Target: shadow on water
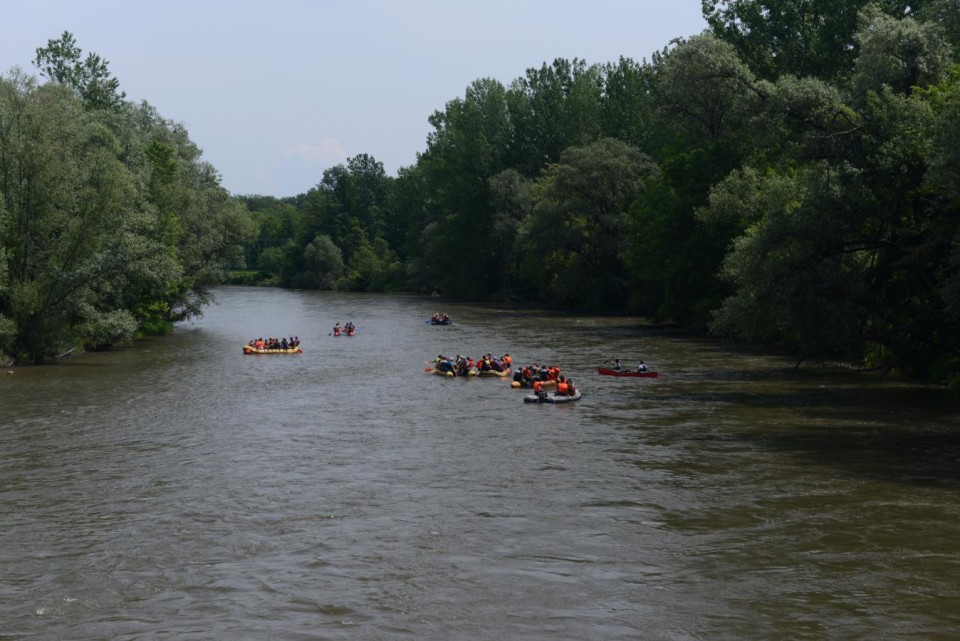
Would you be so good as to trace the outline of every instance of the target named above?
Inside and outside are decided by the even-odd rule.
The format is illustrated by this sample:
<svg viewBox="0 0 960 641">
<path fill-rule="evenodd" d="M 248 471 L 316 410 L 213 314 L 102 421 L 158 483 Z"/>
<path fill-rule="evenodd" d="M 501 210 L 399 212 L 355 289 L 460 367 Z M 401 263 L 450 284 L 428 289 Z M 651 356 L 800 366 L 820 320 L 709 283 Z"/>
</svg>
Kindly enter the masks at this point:
<svg viewBox="0 0 960 641">
<path fill-rule="evenodd" d="M 957 403 L 944 390 L 925 387 L 886 385 L 863 385 L 861 380 L 846 386 L 836 383 L 829 385 L 818 376 L 800 377 L 807 386 L 765 390 L 753 384 L 749 390 L 712 390 L 682 394 L 684 402 L 716 405 L 721 416 L 728 407 L 734 418 L 722 428 L 696 435 L 692 439 L 736 439 L 758 449 L 789 455 L 802 465 L 828 466 L 842 473 L 883 482 L 933 487 L 960 488 L 960 419 L 957 414 Z M 669 401 L 669 397 L 658 397 L 658 401 Z M 676 395 L 672 400 L 677 403 L 682 395 Z"/>
<path fill-rule="evenodd" d="M 745 437 L 754 440 L 761 447 L 780 452 L 789 452 L 810 464 L 831 466 L 849 474 L 865 476 L 875 480 L 922 486 L 960 488 L 960 433 L 954 429 L 934 428 L 907 429 L 861 428 L 840 428 L 823 426 L 814 428 L 807 427 L 795 430 L 781 430 L 775 433 L 763 435 L 754 434 Z"/>
<path fill-rule="evenodd" d="M 805 462 L 835 467 L 848 473 L 893 483 L 960 488 L 960 427 L 955 404 L 942 390 L 906 387 L 898 389 L 881 388 L 874 391 L 850 388 L 840 391 L 841 398 L 813 394 L 809 403 L 795 399 L 804 422 L 796 428 L 774 430 L 767 433 L 755 432 L 746 436 L 755 438 L 758 445 L 772 450 L 792 452 Z"/>
</svg>

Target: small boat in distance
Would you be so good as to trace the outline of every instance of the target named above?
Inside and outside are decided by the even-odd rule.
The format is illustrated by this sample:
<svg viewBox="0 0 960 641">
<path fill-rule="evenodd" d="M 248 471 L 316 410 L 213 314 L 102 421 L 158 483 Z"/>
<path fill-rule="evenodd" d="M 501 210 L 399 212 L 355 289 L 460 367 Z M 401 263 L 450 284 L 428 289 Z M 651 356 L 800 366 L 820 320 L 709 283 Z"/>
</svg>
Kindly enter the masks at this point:
<svg viewBox="0 0 960 641">
<path fill-rule="evenodd" d="M 598 374 L 603 375 L 619 377 L 657 378 L 659 376 L 659 372 L 655 371 L 643 371 L 643 372 L 635 370 L 618 370 L 600 367 L 598 370 Z"/>
</svg>

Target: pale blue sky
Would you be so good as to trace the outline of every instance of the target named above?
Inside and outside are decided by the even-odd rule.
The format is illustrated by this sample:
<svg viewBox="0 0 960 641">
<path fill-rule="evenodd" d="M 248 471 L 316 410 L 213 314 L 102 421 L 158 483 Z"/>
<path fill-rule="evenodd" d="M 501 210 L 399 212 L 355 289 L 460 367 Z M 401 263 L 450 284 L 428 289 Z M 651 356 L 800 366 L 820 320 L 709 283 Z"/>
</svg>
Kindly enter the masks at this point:
<svg viewBox="0 0 960 641">
<path fill-rule="evenodd" d="M 150 102 L 164 118 L 183 123 L 231 193 L 290 196 L 305 192 L 319 182 L 325 169 L 365 152 L 383 163 L 389 175 L 416 162 L 416 153 L 425 150 L 429 115 L 463 94 L 470 83 L 485 76 L 508 84 L 529 69 L 560 58 L 580 58 L 589 63 L 615 62 L 620 56 L 642 61 L 677 37 L 692 36 L 705 28 L 700 0 L 315 0 L 167 0 L 163 2 L 130 0 L 0 0 L 0 72 L 6 73 L 15 66 L 38 76 L 32 62 L 36 50 L 68 29 L 84 53 L 95 52 L 104 58 L 130 100 Z"/>
</svg>

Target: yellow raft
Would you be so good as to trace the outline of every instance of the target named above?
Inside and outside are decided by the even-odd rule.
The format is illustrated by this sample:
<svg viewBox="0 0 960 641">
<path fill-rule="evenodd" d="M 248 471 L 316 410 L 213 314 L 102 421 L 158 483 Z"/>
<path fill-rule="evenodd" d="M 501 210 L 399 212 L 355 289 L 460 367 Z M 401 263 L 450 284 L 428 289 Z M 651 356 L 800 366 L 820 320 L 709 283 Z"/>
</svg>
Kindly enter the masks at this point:
<svg viewBox="0 0 960 641">
<path fill-rule="evenodd" d="M 558 381 L 554 380 L 548 380 L 542 382 L 541 387 L 544 391 L 554 391 L 557 389 Z M 515 390 L 524 386 L 518 381 L 512 381 L 511 385 Z M 528 388 L 532 388 L 532 384 L 525 387 Z"/>
<path fill-rule="evenodd" d="M 433 374 L 440 376 L 451 377 L 457 376 L 453 372 L 449 371 L 442 371 L 435 368 L 431 370 Z M 478 374 L 472 370 L 468 370 L 467 376 L 475 376 Z"/>
<path fill-rule="evenodd" d="M 503 371 L 496 371 L 491 369 L 487 370 L 480 371 L 477 376 L 485 377 L 489 377 L 494 376 L 502 378 L 506 377 L 511 375 L 511 370 L 509 368 Z"/>
<path fill-rule="evenodd" d="M 243 354 L 297 354 L 302 353 L 302 349 L 298 346 L 293 348 L 283 349 L 260 349 L 247 345 L 243 345 Z"/>
</svg>

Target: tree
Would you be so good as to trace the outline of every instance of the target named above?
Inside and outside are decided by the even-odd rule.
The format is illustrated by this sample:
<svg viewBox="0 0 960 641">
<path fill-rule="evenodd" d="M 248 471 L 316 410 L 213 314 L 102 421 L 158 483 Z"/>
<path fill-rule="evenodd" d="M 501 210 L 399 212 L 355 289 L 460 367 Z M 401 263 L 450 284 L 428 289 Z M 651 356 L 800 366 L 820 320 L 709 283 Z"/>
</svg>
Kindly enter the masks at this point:
<svg viewBox="0 0 960 641">
<path fill-rule="evenodd" d="M 712 331 L 748 342 L 784 345 L 803 356 L 861 363 L 865 355 L 863 329 L 869 293 L 867 269 L 870 264 L 869 255 L 853 241 L 857 234 L 856 216 L 842 215 L 850 210 L 835 172 L 826 165 L 812 167 L 794 177 L 775 175 L 761 176 L 752 171 L 735 172 L 712 191 L 710 204 L 700 215 L 721 220 L 739 216 L 745 230 L 725 260 L 723 275 L 735 286 L 735 293 L 725 300 L 715 316 Z"/>
<path fill-rule="evenodd" d="M 663 120 L 673 124 L 680 134 L 681 145 L 688 147 L 724 140 L 731 140 L 745 130 L 744 124 L 753 106 L 752 101 L 755 96 L 756 86 L 753 74 L 740 59 L 732 46 L 710 35 L 701 35 L 679 43 L 662 58 L 656 70 L 656 93 Z"/>
<path fill-rule="evenodd" d="M 860 49 L 855 63 L 854 84 L 857 96 L 863 97 L 870 91 L 877 91 L 885 85 L 900 93 L 910 93 L 914 87 L 937 82 L 942 76 L 950 62 L 951 48 L 943 37 L 941 26 L 933 23 L 922 23 L 909 17 L 899 19 L 886 15 L 875 5 L 869 5 L 859 15 L 859 29 L 855 37 Z"/>
<path fill-rule="evenodd" d="M 434 129 L 428 136 L 428 150 L 418 158 L 423 172 L 425 195 L 431 201 L 430 212 L 435 217 L 427 222 L 421 240 L 425 245 L 423 261 L 430 266 L 420 271 L 423 275 L 434 269 L 440 280 L 427 286 L 432 289 L 438 287 L 446 294 L 481 299 L 497 290 L 499 271 L 490 221 L 488 183 L 490 178 L 504 169 L 513 132 L 507 106 L 506 91 L 502 84 L 492 79 L 483 79 L 472 82 L 463 98 L 448 102 L 443 112 L 435 112 L 429 120 Z"/>
<path fill-rule="evenodd" d="M 510 277 L 512 272 L 516 284 L 525 289 L 527 284 L 523 276 L 516 241 L 518 230 L 533 209 L 533 181 L 525 179 L 519 172 L 513 169 L 508 169 L 492 177 L 489 182 L 493 232 L 496 244 L 497 263 L 500 268 L 500 285 L 498 295 L 505 299 L 510 297 Z"/>
<path fill-rule="evenodd" d="M 654 101 L 655 75 L 653 64 L 640 64 L 628 58 L 621 57 L 616 64 L 609 63 L 603 67 L 603 89 L 599 103 L 602 137 L 616 138 L 648 153 L 656 153 L 653 142 L 656 138 L 655 118 L 657 107 Z"/>
<path fill-rule="evenodd" d="M 58 40 L 49 39 L 47 47 L 37 48 L 34 63 L 40 70 L 42 74 L 54 82 L 72 87 L 87 107 L 94 109 L 119 109 L 124 101 L 126 93 L 119 91 L 119 81 L 111 76 L 108 67 L 109 62 L 93 52 L 83 58 L 81 49 L 77 46 L 74 36 L 68 31 L 64 31 Z"/>
<path fill-rule="evenodd" d="M 512 82 L 507 97 L 509 108 L 509 121 L 515 132 L 509 148 L 510 165 L 528 176 L 535 176 L 546 164 L 557 162 L 564 149 L 594 141 L 601 136 L 601 117 L 602 74 L 600 68 L 577 58 L 572 60 L 556 59 L 551 65 L 543 64 L 539 69 L 529 68 L 523 77 Z"/>
<path fill-rule="evenodd" d="M 703 14 L 713 34 L 731 44 L 754 73 L 767 80 L 774 80 L 783 75 L 814 76 L 830 81 L 841 80 L 849 75 L 857 55 L 854 35 L 858 29 L 858 11 L 872 2 L 889 16 L 900 17 L 923 8 L 923 0 L 809 0 L 702 0 Z"/>
<path fill-rule="evenodd" d="M 38 87 L 34 80 L 17 74 L 0 82 L 0 262 L 0 348 L 22 363 L 39 362 L 75 348 L 105 348 L 145 331 L 163 331 L 174 322 L 199 314 L 210 297 L 210 286 L 222 281 L 226 263 L 242 263 L 242 248 L 252 231 L 248 217 L 220 185 L 215 169 L 199 160 L 201 154 L 183 128 L 164 121 L 150 105 L 111 104 L 107 107 L 80 97 L 74 87 L 56 81 Z M 68 73 L 53 66 L 50 73 Z M 66 53 L 73 40 L 65 38 Z"/>
<path fill-rule="evenodd" d="M 541 297 L 555 304 L 584 310 L 625 310 L 627 301 L 625 268 L 623 262 L 626 245 L 627 211 L 630 204 L 643 193 L 647 181 L 656 176 L 657 168 L 650 158 L 626 144 L 612 139 L 603 139 L 583 147 L 573 147 L 564 152 L 561 162 L 546 169 L 536 187 L 534 210 L 523 223 L 520 240 L 524 261 L 524 270 L 539 287 Z"/>
<path fill-rule="evenodd" d="M 294 286 L 311 289 L 335 289 L 338 281 L 344 273 L 344 264 L 340 250 L 327 235 L 319 235 L 304 248 L 304 271 L 300 272 L 295 279 Z"/>
<path fill-rule="evenodd" d="M 925 23 L 938 25 L 942 28 L 945 41 L 953 47 L 953 57 L 955 61 L 960 53 L 960 0 L 927 0 L 916 13 L 917 19 Z"/>
<path fill-rule="evenodd" d="M 18 362 L 38 362 L 81 341 L 96 346 L 132 336 L 137 324 L 130 310 L 114 304 L 125 284 L 148 268 L 150 262 L 163 254 L 164 246 L 143 236 L 144 219 L 132 214 L 136 209 L 136 185 L 121 159 L 121 150 L 116 137 L 58 85 L 37 88 L 31 83 L 16 79 L 0 82 L 0 172 L 0 193 L 6 206 L 5 227 L 0 232 L 0 245 L 5 247 L 7 286 L 0 304 L 0 314 L 11 321 L 3 324 L 15 332 L 9 348 Z"/>
<path fill-rule="evenodd" d="M 710 314 L 727 291 L 716 275 L 731 238 L 728 231 L 719 227 L 707 228 L 697 220 L 695 211 L 706 202 L 710 187 L 759 150 L 753 143 L 758 133 L 753 125 L 764 96 L 762 87 L 729 44 L 709 34 L 674 43 L 673 47 L 656 56 L 650 72 L 654 110 L 651 116 L 650 144 L 660 170 L 629 210 L 628 246 L 624 259 L 629 269 L 631 295 L 629 305 L 631 311 L 692 326 L 705 326 Z"/>
</svg>

